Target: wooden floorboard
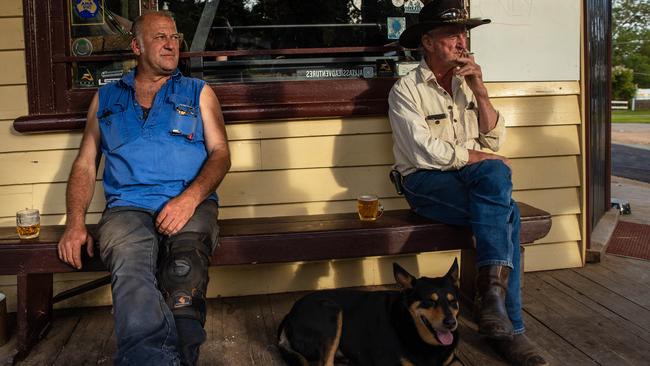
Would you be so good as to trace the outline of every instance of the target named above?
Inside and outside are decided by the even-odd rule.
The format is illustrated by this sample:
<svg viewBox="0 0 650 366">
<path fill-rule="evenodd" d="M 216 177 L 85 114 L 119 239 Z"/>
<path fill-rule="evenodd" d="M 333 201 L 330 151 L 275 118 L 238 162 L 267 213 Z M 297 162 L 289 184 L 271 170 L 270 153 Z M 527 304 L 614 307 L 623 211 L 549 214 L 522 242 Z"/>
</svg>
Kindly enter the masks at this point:
<svg viewBox="0 0 650 366">
<path fill-rule="evenodd" d="M 581 275 L 605 287 L 609 290 L 650 311 L 650 278 L 644 281 L 638 278 L 626 278 L 602 265 L 590 265 L 576 272 Z"/>
<path fill-rule="evenodd" d="M 573 345 L 565 340 L 561 335 L 557 334 L 543 323 L 538 320 L 525 310 L 524 312 L 524 319 L 526 327 L 526 335 L 539 346 L 545 359 L 552 365 L 559 366 L 559 365 L 574 366 L 591 366 L 598 364 Z M 491 365 L 488 362 L 480 366 Z"/>
<path fill-rule="evenodd" d="M 632 365 L 647 365 L 650 358 L 650 262 L 606 255 L 600 264 L 589 264 L 584 268 L 532 273 L 526 274 L 523 296 L 524 315 L 528 336 L 539 345 L 547 359 L 555 366 Z M 297 298 L 306 292 L 294 293 L 210 299 L 205 327 L 208 339 L 201 349 L 199 365 L 284 365 L 275 344 L 277 328 Z M 16 362 L 17 366 L 36 365 L 111 365 L 117 347 L 110 307 L 87 309 L 56 310 L 52 328 L 43 340 L 35 347 L 27 358 Z M 467 309 L 462 309 L 460 323 L 461 343 L 457 352 L 461 363 L 466 366 L 499 366 L 507 364 L 495 354 L 478 334 Z M 0 365 L 11 365 L 15 335 L 7 345 L 0 347 Z"/>
<path fill-rule="evenodd" d="M 82 366 L 91 365 L 96 365 L 101 357 L 104 346 L 110 338 L 113 331 L 113 322 L 110 313 L 110 307 L 104 307 L 100 308 L 95 308 L 85 309 L 84 313 L 75 327 L 72 333 L 53 364 L 55 366 L 61 366 L 78 365 Z"/>
<path fill-rule="evenodd" d="M 68 342 L 83 316 L 84 309 L 68 309 L 55 312 L 56 316 L 53 320 L 51 328 L 43 340 L 36 345 L 25 360 L 16 364 L 23 366 L 46 366 L 53 365 L 65 347 L 74 347 L 73 343 L 68 346 Z"/>
<path fill-rule="evenodd" d="M 641 285 L 645 283 L 646 287 L 650 282 L 649 261 L 612 255 L 606 255 L 600 265 L 608 269 L 617 274 L 616 276 Z"/>
<path fill-rule="evenodd" d="M 602 304 L 604 302 L 608 302 L 611 300 L 602 301 L 597 297 L 590 297 L 583 292 L 579 287 L 575 286 L 571 283 L 567 284 L 566 281 L 558 280 L 558 277 L 562 277 L 566 273 L 559 273 L 538 274 L 544 281 L 554 287 L 562 293 L 562 296 L 567 296 L 585 306 L 591 314 L 592 319 L 597 320 L 603 318 L 608 319 L 634 335 L 643 339 L 648 342 L 650 334 L 636 322 L 627 318 L 622 316 Z M 594 292 L 587 289 L 587 293 L 593 296 Z M 625 302 L 625 298 L 619 298 L 620 302 Z M 604 293 L 604 298 L 610 294 Z"/>
<path fill-rule="evenodd" d="M 630 332 L 624 325 L 626 322 L 623 318 L 605 317 L 600 314 L 594 314 L 592 308 L 575 299 L 560 288 L 549 273 L 532 274 L 526 278 L 526 287 L 524 291 L 524 296 L 527 300 L 527 311 L 554 332 L 560 335 L 567 341 L 601 365 L 643 365 L 650 358 L 650 344 Z"/>
<path fill-rule="evenodd" d="M 222 364 L 222 356 L 224 353 L 224 343 L 223 314 L 223 303 L 221 298 L 218 298 L 208 301 L 207 310 L 208 314 L 205 327 L 207 339 L 211 341 L 205 343 L 200 350 L 199 365 L 218 365 Z"/>
</svg>

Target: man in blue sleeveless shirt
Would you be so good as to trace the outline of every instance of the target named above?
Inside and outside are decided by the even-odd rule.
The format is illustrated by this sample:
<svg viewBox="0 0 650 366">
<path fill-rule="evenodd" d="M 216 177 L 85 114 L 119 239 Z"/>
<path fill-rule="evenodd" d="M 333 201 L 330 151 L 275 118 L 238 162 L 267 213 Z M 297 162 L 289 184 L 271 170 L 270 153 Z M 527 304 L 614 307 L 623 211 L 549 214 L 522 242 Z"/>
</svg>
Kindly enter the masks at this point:
<svg viewBox="0 0 650 366">
<path fill-rule="evenodd" d="M 103 182 L 107 205 L 99 224 L 98 237 L 101 258 L 111 272 L 115 324 L 118 346 L 115 365 L 191 365 L 196 363 L 200 346 L 205 340 L 205 297 L 209 260 L 217 242 L 217 198 L 214 192 L 231 166 L 224 123 L 218 99 L 210 87 L 203 81 L 182 76 L 177 68 L 181 35 L 177 31 L 174 20 L 166 12 L 150 12 L 134 21 L 132 48 L 137 57 L 137 68 L 118 81 L 100 88 L 90 104 L 83 140 L 68 181 L 66 229 L 58 245 L 60 259 L 81 270 L 81 249 L 85 244 L 88 255 L 93 256 L 93 240 L 85 226 L 85 214 L 93 196 L 99 157 L 105 156 Z"/>
</svg>

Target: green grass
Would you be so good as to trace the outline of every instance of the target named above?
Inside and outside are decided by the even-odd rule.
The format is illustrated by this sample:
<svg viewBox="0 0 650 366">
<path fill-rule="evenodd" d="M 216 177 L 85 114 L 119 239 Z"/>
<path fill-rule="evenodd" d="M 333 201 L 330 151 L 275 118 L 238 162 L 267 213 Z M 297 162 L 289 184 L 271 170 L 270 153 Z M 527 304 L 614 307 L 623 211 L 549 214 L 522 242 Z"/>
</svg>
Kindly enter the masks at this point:
<svg viewBox="0 0 650 366">
<path fill-rule="evenodd" d="M 650 123 L 650 110 L 629 111 L 621 110 L 612 110 L 612 123 Z"/>
</svg>

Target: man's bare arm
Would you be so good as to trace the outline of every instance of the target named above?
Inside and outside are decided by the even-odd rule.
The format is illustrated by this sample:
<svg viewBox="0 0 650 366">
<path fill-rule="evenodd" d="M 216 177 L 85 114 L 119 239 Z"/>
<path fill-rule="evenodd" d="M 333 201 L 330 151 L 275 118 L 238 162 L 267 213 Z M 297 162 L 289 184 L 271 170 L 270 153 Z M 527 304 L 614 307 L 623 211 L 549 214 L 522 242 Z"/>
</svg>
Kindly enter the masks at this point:
<svg viewBox="0 0 650 366">
<path fill-rule="evenodd" d="M 87 121 L 80 148 L 71 170 L 66 191 L 66 227 L 58 245 L 58 253 L 60 259 L 78 269 L 82 268 L 81 257 L 81 247 L 86 244 L 88 255 L 93 256 L 93 239 L 86 229 L 85 222 L 85 216 L 93 196 L 95 185 L 99 154 L 100 135 L 98 121 L 96 116 L 98 105 L 98 95 L 95 94 L 88 111 Z"/>
<path fill-rule="evenodd" d="M 230 156 L 225 126 L 219 102 L 212 89 L 207 84 L 203 89 L 200 96 L 200 108 L 203 121 L 205 143 L 208 154 L 208 158 L 195 180 L 190 185 L 182 194 L 169 201 L 160 212 L 156 220 L 156 224 L 160 233 L 167 235 L 173 235 L 185 226 L 193 214 L 197 206 L 211 194 L 220 184 L 231 165 Z"/>
</svg>

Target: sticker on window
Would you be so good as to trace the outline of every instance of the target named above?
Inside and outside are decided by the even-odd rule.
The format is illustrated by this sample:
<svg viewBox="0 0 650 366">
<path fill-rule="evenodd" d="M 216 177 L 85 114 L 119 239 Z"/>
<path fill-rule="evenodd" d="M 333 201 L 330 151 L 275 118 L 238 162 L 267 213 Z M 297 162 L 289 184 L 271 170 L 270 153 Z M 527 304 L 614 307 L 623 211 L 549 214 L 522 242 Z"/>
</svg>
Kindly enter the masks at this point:
<svg viewBox="0 0 650 366">
<path fill-rule="evenodd" d="M 91 42 L 86 38 L 78 38 L 73 41 L 71 49 L 73 56 L 88 56 L 92 54 L 93 50 L 93 46 Z"/>
<path fill-rule="evenodd" d="M 320 79 L 343 78 L 373 78 L 375 74 L 374 66 L 366 66 L 362 67 L 342 68 L 322 69 L 297 70 L 297 76 L 308 79 Z"/>
<path fill-rule="evenodd" d="M 405 4 L 404 5 L 404 12 L 407 13 L 419 14 L 423 6 L 422 2 L 419 0 L 406 0 Z"/>
<path fill-rule="evenodd" d="M 76 26 L 97 25 L 104 24 L 104 0 L 69 0 L 72 15 L 71 20 L 71 25 Z"/>
<path fill-rule="evenodd" d="M 387 39 L 399 39 L 400 35 L 404 30 L 406 26 L 406 21 L 404 17 L 387 17 Z"/>
</svg>

